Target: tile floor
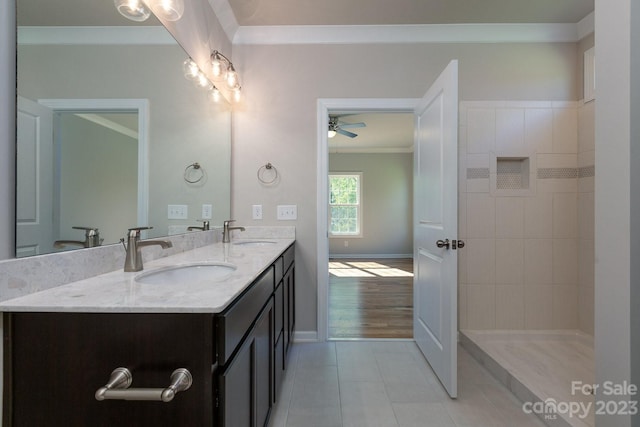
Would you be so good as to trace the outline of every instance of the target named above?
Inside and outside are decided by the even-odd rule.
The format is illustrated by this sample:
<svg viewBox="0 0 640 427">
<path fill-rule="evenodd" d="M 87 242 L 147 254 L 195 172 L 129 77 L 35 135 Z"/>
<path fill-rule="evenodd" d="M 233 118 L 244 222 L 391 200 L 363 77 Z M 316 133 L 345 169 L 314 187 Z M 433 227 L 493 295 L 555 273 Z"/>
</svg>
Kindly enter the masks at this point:
<svg viewBox="0 0 640 427">
<path fill-rule="evenodd" d="M 534 416 L 523 413 L 520 402 L 462 348 L 458 348 L 459 370 L 458 397 L 455 401 L 449 398 L 414 343 L 410 341 L 333 341 L 320 343 L 296 343 L 291 350 L 288 369 L 282 386 L 281 397 L 271 414 L 270 427 L 344 427 L 351 426 L 374 427 L 412 426 L 429 427 L 539 427 L 545 425 Z"/>
</svg>

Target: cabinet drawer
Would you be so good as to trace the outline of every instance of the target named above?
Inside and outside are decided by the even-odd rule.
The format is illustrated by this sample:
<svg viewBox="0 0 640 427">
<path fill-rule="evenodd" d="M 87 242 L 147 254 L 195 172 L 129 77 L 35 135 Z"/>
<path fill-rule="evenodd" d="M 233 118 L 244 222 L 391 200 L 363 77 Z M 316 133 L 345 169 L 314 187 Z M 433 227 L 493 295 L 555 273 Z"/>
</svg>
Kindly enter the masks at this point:
<svg viewBox="0 0 640 427">
<path fill-rule="evenodd" d="M 225 365 L 245 335 L 250 329 L 262 309 L 269 299 L 273 292 L 274 286 L 274 271 L 273 267 L 269 267 L 259 278 L 222 313 L 216 316 L 217 356 L 217 361 L 221 366 Z"/>
<path fill-rule="evenodd" d="M 48 426 L 52 427 L 86 426 L 99 427 L 130 426 L 145 427 L 167 425 L 207 426 L 213 423 L 211 363 L 213 356 L 211 314 L 91 313 L 5 313 L 5 397 L 4 418 L 2 425 L 16 427 Z M 132 388 L 167 388 L 172 371 L 178 368 L 187 368 L 194 378 L 190 389 L 180 393 L 169 403 L 141 401 L 111 400 L 99 401 L 94 397 L 96 390 L 106 384 L 112 371 L 119 367 L 127 367 L 135 379 Z"/>
<path fill-rule="evenodd" d="M 284 308 L 284 292 L 283 294 L 284 287 L 280 281 L 274 293 L 274 312 L 275 316 L 274 325 L 274 336 L 277 337 L 281 332 L 283 328 L 284 320 L 284 316 L 283 312 Z"/>
</svg>

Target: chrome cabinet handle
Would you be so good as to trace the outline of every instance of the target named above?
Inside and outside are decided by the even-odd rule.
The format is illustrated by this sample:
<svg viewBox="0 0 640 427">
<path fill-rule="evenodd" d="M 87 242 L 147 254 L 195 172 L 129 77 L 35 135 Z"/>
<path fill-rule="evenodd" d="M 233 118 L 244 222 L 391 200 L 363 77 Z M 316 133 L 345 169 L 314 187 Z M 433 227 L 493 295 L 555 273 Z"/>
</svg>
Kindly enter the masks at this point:
<svg viewBox="0 0 640 427">
<path fill-rule="evenodd" d="M 444 239 L 446 240 L 437 240 L 436 244 L 438 248 L 444 248 L 449 249 L 450 245 L 450 243 L 449 239 Z"/>
<path fill-rule="evenodd" d="M 116 369 L 112 372 L 107 384 L 96 391 L 95 396 L 96 400 L 100 401 L 105 400 L 122 400 L 155 401 L 170 402 L 175 396 L 179 392 L 189 389 L 192 384 L 192 376 L 188 370 L 184 368 L 177 369 L 171 374 L 170 378 L 171 384 L 166 388 L 129 388 L 133 380 L 131 372 L 126 368 L 121 367 Z"/>
</svg>

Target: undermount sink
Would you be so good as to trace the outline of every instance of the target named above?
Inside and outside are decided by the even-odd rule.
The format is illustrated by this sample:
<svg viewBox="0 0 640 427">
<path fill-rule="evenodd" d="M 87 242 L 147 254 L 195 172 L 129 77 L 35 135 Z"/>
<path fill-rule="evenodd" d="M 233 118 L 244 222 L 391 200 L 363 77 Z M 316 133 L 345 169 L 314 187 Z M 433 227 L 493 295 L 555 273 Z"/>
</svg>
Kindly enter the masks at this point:
<svg viewBox="0 0 640 427">
<path fill-rule="evenodd" d="M 202 263 L 184 264 L 161 268 L 140 274 L 135 277 L 135 281 L 140 283 L 160 285 L 167 284 L 196 283 L 218 282 L 227 278 L 238 268 L 234 264 L 213 262 L 209 263 L 204 262 Z"/>
<path fill-rule="evenodd" d="M 246 240 L 248 241 L 237 241 L 233 243 L 234 245 L 249 246 L 265 246 L 274 244 L 277 242 L 265 240 L 250 240 L 252 241 Z"/>
</svg>

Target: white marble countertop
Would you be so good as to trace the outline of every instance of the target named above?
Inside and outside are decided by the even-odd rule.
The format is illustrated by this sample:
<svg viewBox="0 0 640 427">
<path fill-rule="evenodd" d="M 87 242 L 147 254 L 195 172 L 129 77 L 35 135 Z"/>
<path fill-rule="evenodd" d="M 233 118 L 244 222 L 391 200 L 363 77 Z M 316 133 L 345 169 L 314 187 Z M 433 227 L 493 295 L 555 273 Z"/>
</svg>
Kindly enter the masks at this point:
<svg viewBox="0 0 640 427">
<path fill-rule="evenodd" d="M 221 312 L 275 260 L 295 240 L 290 238 L 256 239 L 267 240 L 275 243 L 263 245 L 237 244 L 247 240 L 238 239 L 229 244 L 217 243 L 145 263 L 143 272 L 128 272 L 119 270 L 43 291 L 12 299 L 0 303 L 0 311 L 9 312 L 95 312 L 110 313 L 214 313 Z M 237 269 L 227 278 L 218 282 L 174 283 L 170 285 L 144 284 L 135 280 L 136 276 L 160 268 L 176 265 L 206 262 L 222 262 L 235 265 Z"/>
</svg>

